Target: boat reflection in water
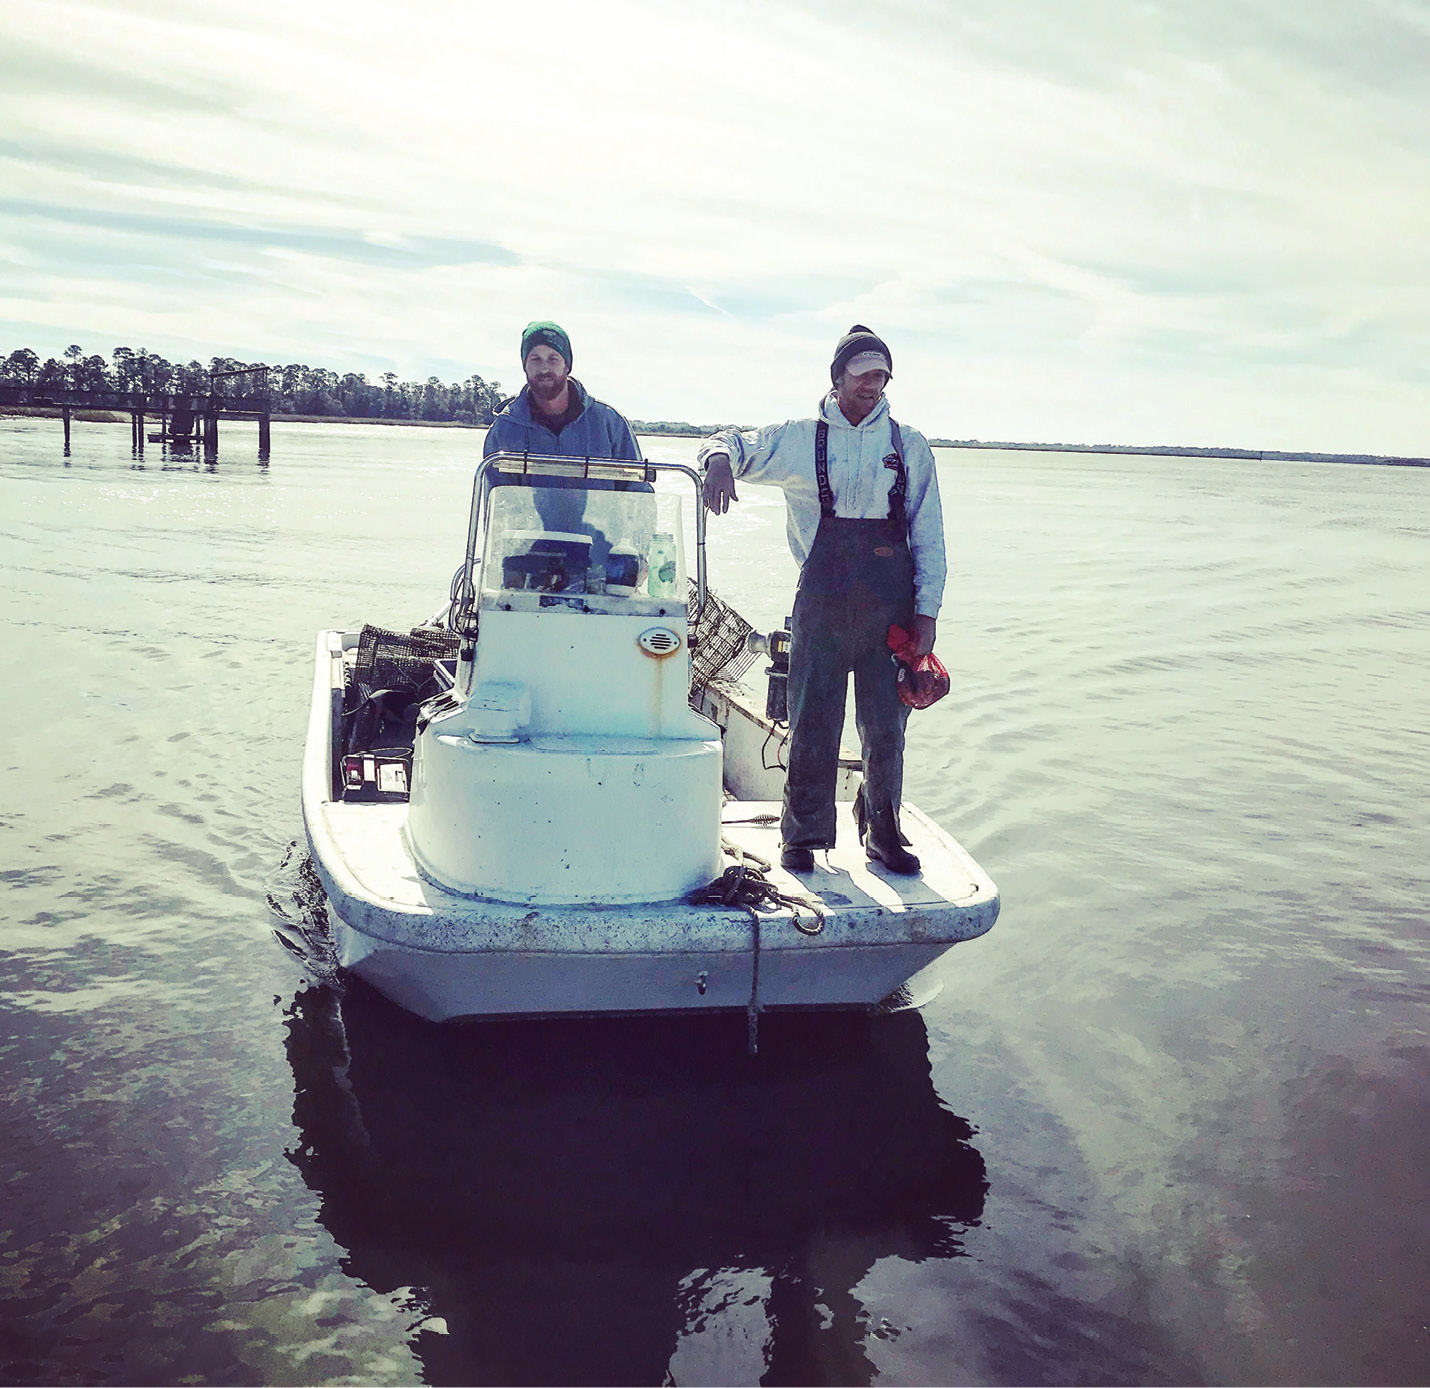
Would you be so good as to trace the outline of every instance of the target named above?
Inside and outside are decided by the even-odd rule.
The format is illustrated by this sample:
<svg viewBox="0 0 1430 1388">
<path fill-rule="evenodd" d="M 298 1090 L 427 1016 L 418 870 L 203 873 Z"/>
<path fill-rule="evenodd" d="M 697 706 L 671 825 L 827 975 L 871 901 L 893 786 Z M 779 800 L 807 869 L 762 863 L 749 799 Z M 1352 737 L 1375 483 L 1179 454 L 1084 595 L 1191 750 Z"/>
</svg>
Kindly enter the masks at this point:
<svg viewBox="0 0 1430 1388">
<path fill-rule="evenodd" d="M 666 1383 L 680 1341 L 727 1311 L 710 1303 L 720 1287 L 753 1325 L 738 1364 L 716 1366 L 770 1383 L 869 1382 L 875 1374 L 864 1343 L 875 1332 L 854 1291 L 877 1259 L 956 1258 L 964 1229 L 980 1218 L 988 1183 L 969 1125 L 943 1107 L 932 1086 L 924 1021 L 917 1012 L 875 1017 L 838 1014 L 765 1017 L 757 1060 L 745 1054 L 744 1017 L 634 1018 L 436 1025 L 414 1018 L 359 984 L 345 992 L 309 987 L 293 1001 L 287 1046 L 295 1077 L 298 1144 L 289 1156 L 321 1200 L 320 1221 L 349 1252 L 346 1270 L 383 1294 L 409 1288 L 446 1331 L 419 1330 L 413 1343 L 429 1383 Z"/>
</svg>

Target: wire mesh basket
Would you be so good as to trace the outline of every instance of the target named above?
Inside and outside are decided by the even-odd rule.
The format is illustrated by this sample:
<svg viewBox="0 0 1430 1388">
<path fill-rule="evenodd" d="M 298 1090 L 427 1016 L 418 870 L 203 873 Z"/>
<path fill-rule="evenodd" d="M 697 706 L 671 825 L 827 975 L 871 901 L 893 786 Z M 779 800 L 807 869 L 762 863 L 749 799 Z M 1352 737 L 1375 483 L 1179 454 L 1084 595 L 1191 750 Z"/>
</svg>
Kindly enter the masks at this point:
<svg viewBox="0 0 1430 1388">
<path fill-rule="evenodd" d="M 406 634 L 366 624 L 361 632 L 355 661 L 348 673 L 342 718 L 342 745 L 345 753 L 369 752 L 381 748 L 403 751 L 410 758 L 418 705 L 447 688 L 450 682 L 439 675 L 438 662 L 456 657 L 459 641 L 455 634 L 430 628 L 416 628 Z"/>
<path fill-rule="evenodd" d="M 400 691 L 420 701 L 443 688 L 434 667 L 438 661 L 456 657 L 458 650 L 458 638 L 454 633 L 428 628 L 416 628 L 406 634 L 366 624 L 361 633 L 349 688 L 361 697 L 369 697 L 382 690 Z"/>
<path fill-rule="evenodd" d="M 746 638 L 754 629 L 732 608 L 707 588 L 705 606 L 692 633 L 691 678 L 692 699 L 714 679 L 737 680 L 755 661 L 757 655 L 746 648 Z M 688 601 L 692 610 L 697 599 L 693 581 Z"/>
</svg>

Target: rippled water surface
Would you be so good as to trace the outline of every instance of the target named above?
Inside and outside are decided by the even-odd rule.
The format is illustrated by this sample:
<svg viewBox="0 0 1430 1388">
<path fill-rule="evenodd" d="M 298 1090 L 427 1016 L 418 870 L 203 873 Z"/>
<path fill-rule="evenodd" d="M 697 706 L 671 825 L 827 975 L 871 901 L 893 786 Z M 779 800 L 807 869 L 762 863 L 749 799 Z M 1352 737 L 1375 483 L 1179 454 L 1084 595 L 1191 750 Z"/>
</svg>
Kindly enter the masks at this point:
<svg viewBox="0 0 1430 1388">
<path fill-rule="evenodd" d="M 429 1027 L 328 975 L 302 939 L 314 926 L 297 791 L 316 630 L 331 625 L 409 625 L 437 608 L 460 553 L 477 433 L 453 430 L 275 425 L 271 464 L 259 466 L 254 432 L 226 430 L 220 463 L 130 454 L 128 425 L 78 425 L 66 460 L 56 422 L 0 420 L 0 605 L 9 689 L 3 730 L 0 1211 L 0 1381 L 22 1383 L 648 1383 L 1425 1382 L 1430 1379 L 1430 1049 L 1427 1045 L 1430 472 L 1411 469 L 956 451 L 939 459 L 952 562 L 940 641 L 954 693 L 911 721 L 908 794 L 969 848 L 1001 886 L 1004 914 L 991 934 L 949 955 L 944 993 L 922 1012 L 883 1019 L 765 1019 L 759 1059 L 744 1055 L 742 1019 Z M 712 523 L 712 583 L 760 626 L 786 614 L 793 580 L 778 495 L 749 487 L 737 511 Z M 647 440 L 653 457 L 693 458 L 694 441 Z"/>
</svg>

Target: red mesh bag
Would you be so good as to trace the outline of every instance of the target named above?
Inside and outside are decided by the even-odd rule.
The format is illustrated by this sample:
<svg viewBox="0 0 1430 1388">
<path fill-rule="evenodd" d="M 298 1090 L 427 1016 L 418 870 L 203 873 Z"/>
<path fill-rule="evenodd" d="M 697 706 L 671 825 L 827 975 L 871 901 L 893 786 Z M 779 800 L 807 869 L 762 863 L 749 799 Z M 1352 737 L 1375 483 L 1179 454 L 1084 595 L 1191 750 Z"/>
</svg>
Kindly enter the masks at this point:
<svg viewBox="0 0 1430 1388">
<path fill-rule="evenodd" d="M 950 678 L 945 666 L 932 654 L 917 656 L 917 638 L 899 625 L 892 625 L 888 631 L 887 644 L 892 653 L 897 669 L 896 680 L 899 697 L 907 706 L 917 709 L 927 708 L 950 691 Z"/>
</svg>

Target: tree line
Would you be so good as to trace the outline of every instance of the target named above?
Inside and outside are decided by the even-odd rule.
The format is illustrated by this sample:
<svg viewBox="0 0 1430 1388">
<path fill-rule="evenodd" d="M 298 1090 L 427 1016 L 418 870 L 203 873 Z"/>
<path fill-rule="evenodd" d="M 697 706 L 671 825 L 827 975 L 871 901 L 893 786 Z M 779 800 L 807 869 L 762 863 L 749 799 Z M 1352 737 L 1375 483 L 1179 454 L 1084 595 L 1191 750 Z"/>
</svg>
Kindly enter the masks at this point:
<svg viewBox="0 0 1430 1388">
<path fill-rule="evenodd" d="M 61 358 L 43 360 L 30 348 L 19 348 L 0 359 L 0 383 L 43 390 L 76 390 L 208 395 L 213 375 L 256 368 L 266 370 L 273 413 L 373 419 L 406 419 L 488 425 L 505 398 L 499 382 L 488 383 L 475 373 L 463 381 L 444 383 L 434 375 L 424 382 L 402 381 L 390 370 L 371 382 L 364 373 L 344 373 L 297 363 L 273 367 L 214 356 L 206 367 L 197 360 L 175 364 L 144 348 L 114 347 L 108 360 L 75 344 L 66 348 Z"/>
</svg>

